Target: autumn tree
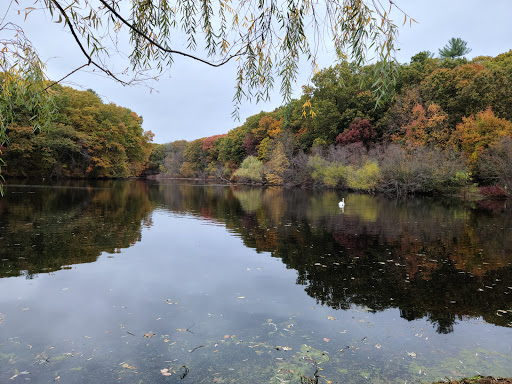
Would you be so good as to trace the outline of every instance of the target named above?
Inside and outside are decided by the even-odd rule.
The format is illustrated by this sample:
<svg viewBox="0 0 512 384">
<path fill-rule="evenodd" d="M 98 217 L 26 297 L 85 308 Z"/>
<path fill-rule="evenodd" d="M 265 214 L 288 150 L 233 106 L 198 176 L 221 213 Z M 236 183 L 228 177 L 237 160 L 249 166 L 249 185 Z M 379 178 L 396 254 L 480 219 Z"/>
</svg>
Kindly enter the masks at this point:
<svg viewBox="0 0 512 384">
<path fill-rule="evenodd" d="M 181 175 L 180 171 L 183 164 L 185 160 L 184 153 L 188 145 L 188 142 L 184 140 L 179 140 L 166 144 L 168 150 L 164 160 L 164 172 L 169 175 L 175 177 Z"/>
<path fill-rule="evenodd" d="M 376 134 L 373 128 L 368 119 L 364 119 L 356 118 L 350 125 L 348 130 L 338 135 L 336 139 L 336 144 L 344 145 L 354 143 L 361 142 L 364 146 L 368 147 L 373 144 L 376 138 Z"/>
<path fill-rule="evenodd" d="M 412 118 L 410 122 L 401 127 L 400 131 L 392 136 L 393 141 L 402 143 L 408 146 L 435 146 L 443 148 L 446 147 L 450 138 L 450 133 L 448 129 L 448 122 L 447 115 L 436 103 L 432 103 L 426 108 L 420 104 L 416 104 L 412 111 Z"/>
<path fill-rule="evenodd" d="M 483 111 L 463 119 L 462 123 L 458 125 L 452 140 L 455 145 L 465 152 L 469 159 L 471 165 L 475 165 L 479 159 L 480 155 L 488 148 L 494 145 L 503 138 L 512 137 L 512 122 L 495 116 L 491 108 L 489 108 Z"/>
<path fill-rule="evenodd" d="M 148 161 L 152 148 L 152 133 L 142 130 L 142 120 L 134 111 L 112 104 L 104 104 L 93 91 L 80 91 L 58 85 L 54 90 L 55 110 L 51 129 L 34 131 L 30 123 L 21 114 L 17 115 L 15 123 L 8 125 L 4 153 L 6 164 L 5 171 L 7 175 L 15 176 L 50 177 L 108 177 L 113 178 L 138 176 L 148 165 Z"/>
<path fill-rule="evenodd" d="M 285 150 L 283 143 L 278 142 L 276 148 L 272 152 L 270 159 L 265 165 L 265 177 L 268 183 L 272 185 L 279 185 L 283 184 L 283 178 L 290 164 L 289 160 L 286 155 Z"/>
</svg>

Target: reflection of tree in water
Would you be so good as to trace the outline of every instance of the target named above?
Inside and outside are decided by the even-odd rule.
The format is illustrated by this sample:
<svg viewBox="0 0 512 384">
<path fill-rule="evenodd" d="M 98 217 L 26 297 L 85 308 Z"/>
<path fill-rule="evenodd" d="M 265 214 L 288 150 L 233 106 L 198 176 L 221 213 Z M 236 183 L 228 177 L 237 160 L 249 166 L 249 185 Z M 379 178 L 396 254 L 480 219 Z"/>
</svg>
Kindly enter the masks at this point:
<svg viewBox="0 0 512 384">
<path fill-rule="evenodd" d="M 190 215 L 225 225 L 228 230 L 241 238 L 246 246 L 279 258 L 287 267 L 297 270 L 297 283 L 305 286 L 305 291 L 319 302 L 337 309 L 346 309 L 353 305 L 363 306 L 374 312 L 397 307 L 402 317 L 409 320 L 428 318 L 442 334 L 451 332 L 455 322 L 466 317 L 482 317 L 488 322 L 503 326 L 511 325 L 510 314 L 499 313 L 498 309 L 511 309 L 512 303 L 512 236 L 512 216 L 508 210 L 489 214 L 485 211 L 471 210 L 457 204 L 439 203 L 417 199 L 399 202 L 365 195 L 346 195 L 347 206 L 343 215 L 337 208 L 338 196 L 333 192 L 308 192 L 275 188 L 261 189 L 183 184 L 152 184 L 119 181 L 91 184 L 71 184 L 66 188 L 34 188 L 9 186 L 7 200 L 0 200 L 0 277 L 53 271 L 74 263 L 93 262 L 103 252 L 113 253 L 140 240 L 142 223 L 150 224 L 150 213 L 155 206 L 177 214 Z"/>
<path fill-rule="evenodd" d="M 95 261 L 102 252 L 116 253 L 140 240 L 142 222 L 150 219 L 151 205 L 148 199 L 147 185 L 141 182 L 108 181 L 94 184 L 79 182 L 69 183 L 52 188 L 45 186 L 17 186 L 9 185 L 6 190 L 7 196 L 0 207 L 1 246 L 0 251 L 0 277 L 24 275 L 31 279 L 37 273 L 54 271 L 71 264 Z"/>
<path fill-rule="evenodd" d="M 440 333 L 452 332 L 454 323 L 467 317 L 483 317 L 486 321 L 503 326 L 511 325 L 510 315 L 500 315 L 497 310 L 511 308 L 512 256 L 512 217 L 507 211 L 491 215 L 466 208 L 458 203 L 441 205 L 437 202 L 414 199 L 399 202 L 365 195 L 349 195 L 346 212 L 342 216 L 337 210 L 338 197 L 334 192 L 314 193 L 295 190 L 212 187 L 188 187 L 179 191 L 173 187 L 163 188 L 165 204 L 173 210 L 183 210 L 200 216 L 207 206 L 208 218 L 221 222 L 242 238 L 246 246 L 270 253 L 298 272 L 297 283 L 306 286 L 305 291 L 319 302 L 337 309 L 345 309 L 353 305 L 364 306 L 373 311 L 380 311 L 391 307 L 399 309 L 402 317 L 409 320 L 425 318 L 432 322 Z M 357 212 L 351 214 L 349 209 L 355 207 Z"/>
</svg>

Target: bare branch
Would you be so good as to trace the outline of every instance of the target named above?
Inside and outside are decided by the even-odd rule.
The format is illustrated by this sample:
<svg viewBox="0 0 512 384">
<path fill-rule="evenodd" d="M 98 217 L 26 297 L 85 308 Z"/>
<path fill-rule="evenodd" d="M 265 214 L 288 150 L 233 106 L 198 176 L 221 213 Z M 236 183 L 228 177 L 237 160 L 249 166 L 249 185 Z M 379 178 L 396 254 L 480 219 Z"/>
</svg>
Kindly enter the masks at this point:
<svg viewBox="0 0 512 384">
<path fill-rule="evenodd" d="M 85 67 L 89 66 L 90 64 L 91 63 L 87 63 L 75 69 L 63 77 L 59 80 L 53 82 L 49 85 L 42 90 L 45 91 L 64 80 L 68 77 Z"/>
<path fill-rule="evenodd" d="M 62 15 L 66 20 L 70 30 L 75 40 L 83 53 L 88 60 L 88 65 L 92 64 L 105 73 L 120 83 L 124 85 L 128 85 L 130 84 L 122 80 L 117 77 L 109 70 L 96 63 L 86 51 L 82 44 L 73 27 L 71 21 L 65 11 L 59 3 L 55 0 L 51 0 L 53 4 L 57 7 Z"/>
</svg>

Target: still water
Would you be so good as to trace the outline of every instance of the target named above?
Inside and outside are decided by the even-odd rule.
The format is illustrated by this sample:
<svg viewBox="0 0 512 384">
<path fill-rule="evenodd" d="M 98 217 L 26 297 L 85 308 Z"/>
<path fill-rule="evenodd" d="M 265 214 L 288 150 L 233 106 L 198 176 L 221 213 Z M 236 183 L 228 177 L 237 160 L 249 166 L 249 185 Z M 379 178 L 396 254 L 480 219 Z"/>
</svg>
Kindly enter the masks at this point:
<svg viewBox="0 0 512 384">
<path fill-rule="evenodd" d="M 72 182 L 50 185 L 8 184 L 0 204 L 0 382 L 67 383 L 411 383 L 477 375 L 512 376 L 512 209 L 503 201 L 478 206 L 442 199 L 412 199 L 401 201 L 366 195 L 163 182 L 113 181 L 96 183 Z M 345 197 L 346 209 L 337 208 L 340 198 Z"/>
</svg>

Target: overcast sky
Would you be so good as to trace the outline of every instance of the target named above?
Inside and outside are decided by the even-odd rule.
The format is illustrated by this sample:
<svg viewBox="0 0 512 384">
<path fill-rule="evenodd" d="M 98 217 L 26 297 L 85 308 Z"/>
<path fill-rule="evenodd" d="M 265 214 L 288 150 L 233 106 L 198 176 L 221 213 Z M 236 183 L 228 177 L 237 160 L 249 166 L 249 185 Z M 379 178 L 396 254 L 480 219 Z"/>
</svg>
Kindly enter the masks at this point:
<svg viewBox="0 0 512 384">
<path fill-rule="evenodd" d="M 70 78 L 75 88 L 82 89 L 92 88 L 101 96 L 104 102 L 112 102 L 131 109 L 144 118 L 143 128 L 155 134 L 154 142 L 163 143 L 182 139 L 189 140 L 225 133 L 239 125 L 248 117 L 262 110 L 270 111 L 282 104 L 282 99 L 277 89 L 272 96 L 271 101 L 259 104 L 244 102 L 240 111 L 240 122 L 232 119 L 235 78 L 235 65 L 218 68 L 212 68 L 188 59 L 175 56 L 175 61 L 170 73 L 153 85 L 156 91 L 150 92 L 146 87 L 124 87 L 113 81 L 85 72 L 77 73 Z M 473 51 L 465 57 L 470 58 L 481 55 L 492 56 L 512 50 L 512 0 L 417 0 L 395 0 L 396 4 L 419 23 L 400 27 L 398 61 L 404 63 L 409 62 L 411 56 L 423 50 L 428 50 L 437 54 L 439 48 L 443 47 L 451 37 L 461 37 Z M 10 19 L 23 27 L 42 58 L 47 61 L 48 73 L 52 79 L 59 79 L 85 62 L 83 56 L 67 31 L 62 31 L 62 24 L 55 24 L 41 13 L 32 15 L 24 22 L 23 15 L 18 16 L 12 11 Z M 300 95 L 300 87 L 308 79 L 310 67 L 305 62 L 295 87 L 295 96 Z M 320 57 L 320 68 L 333 64 L 334 56 L 325 50 Z M 33 2 L 20 0 L 20 6 L 30 6 Z"/>
</svg>

